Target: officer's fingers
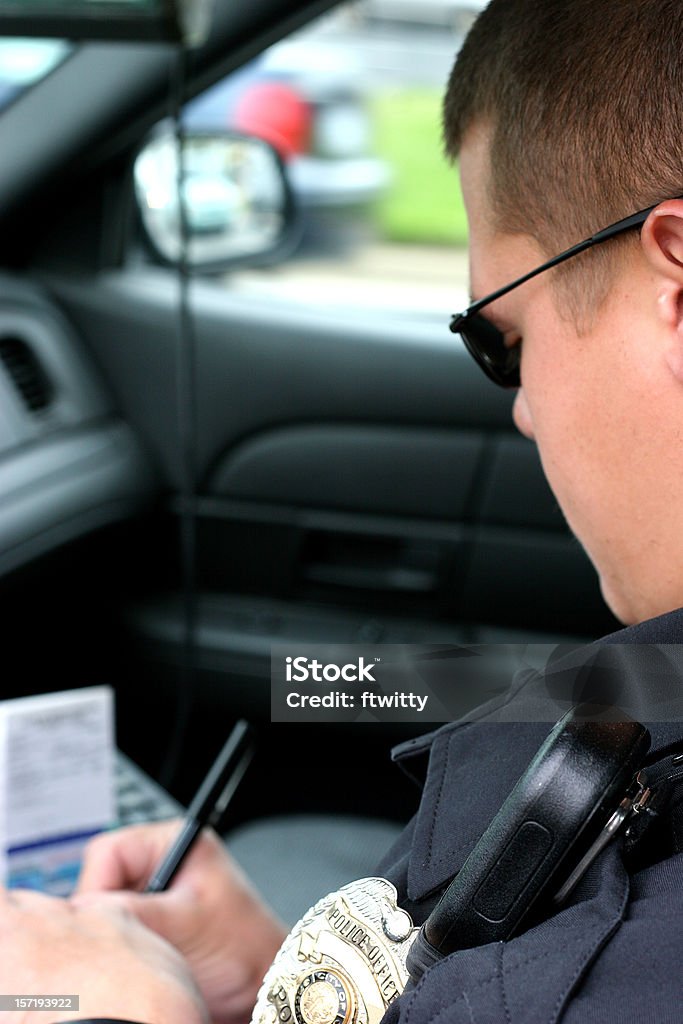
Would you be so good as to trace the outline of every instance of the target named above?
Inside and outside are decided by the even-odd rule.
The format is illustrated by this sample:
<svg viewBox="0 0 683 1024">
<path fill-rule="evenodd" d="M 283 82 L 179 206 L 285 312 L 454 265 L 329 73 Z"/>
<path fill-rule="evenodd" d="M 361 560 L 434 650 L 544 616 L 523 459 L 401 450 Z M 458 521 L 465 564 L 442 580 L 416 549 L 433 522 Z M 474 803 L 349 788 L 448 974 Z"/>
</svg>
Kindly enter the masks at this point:
<svg viewBox="0 0 683 1024">
<path fill-rule="evenodd" d="M 147 928 L 166 939 L 178 948 L 182 948 L 195 921 L 196 907 L 191 895 L 187 890 L 181 888 L 158 894 L 143 894 L 128 892 L 85 892 L 72 897 L 71 904 L 79 914 L 120 914 L 127 918 L 132 917 Z"/>
<path fill-rule="evenodd" d="M 17 889 L 0 889 L 0 914 L 3 910 L 10 911 L 20 911 L 25 914 L 43 915 L 53 917 L 71 913 L 68 905 L 64 899 L 33 890 L 16 888 Z"/>
<path fill-rule="evenodd" d="M 76 892 L 131 889 L 136 890 L 143 889 L 158 863 L 179 832 L 180 822 L 176 820 L 157 824 L 136 826 L 97 836 L 86 847 Z"/>
</svg>

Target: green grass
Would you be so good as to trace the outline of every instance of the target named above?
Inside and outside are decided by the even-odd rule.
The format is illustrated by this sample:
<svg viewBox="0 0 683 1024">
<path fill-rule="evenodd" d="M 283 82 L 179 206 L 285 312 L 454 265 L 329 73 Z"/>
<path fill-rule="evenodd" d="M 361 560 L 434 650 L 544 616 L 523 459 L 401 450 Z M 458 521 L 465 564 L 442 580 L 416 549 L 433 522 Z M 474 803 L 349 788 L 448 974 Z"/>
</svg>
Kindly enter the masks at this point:
<svg viewBox="0 0 683 1024">
<path fill-rule="evenodd" d="M 386 240 L 417 243 L 467 245 L 467 225 L 456 169 L 449 165 L 442 153 L 440 134 L 440 111 L 441 95 L 439 90 L 411 89 L 386 91 L 377 95 L 373 104 L 376 152 L 392 167 L 394 179 L 385 197 L 378 203 L 377 215 L 380 234 Z"/>
</svg>

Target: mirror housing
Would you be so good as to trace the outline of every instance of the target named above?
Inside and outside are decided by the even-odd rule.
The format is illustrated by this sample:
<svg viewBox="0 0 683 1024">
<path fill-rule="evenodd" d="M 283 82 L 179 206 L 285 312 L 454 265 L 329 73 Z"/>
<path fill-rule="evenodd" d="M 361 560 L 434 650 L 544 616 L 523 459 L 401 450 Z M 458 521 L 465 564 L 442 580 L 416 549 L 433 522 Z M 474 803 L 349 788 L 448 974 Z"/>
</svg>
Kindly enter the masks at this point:
<svg viewBox="0 0 683 1024">
<path fill-rule="evenodd" d="M 133 172 L 136 200 L 145 236 L 157 258 L 166 264 L 177 265 L 183 256 L 183 216 L 187 233 L 186 263 L 188 270 L 211 273 L 236 265 L 256 265 L 275 262 L 289 253 L 298 240 L 300 229 L 292 194 L 281 159 L 274 149 L 261 139 L 230 131 L 219 133 L 187 133 L 184 140 L 183 183 L 179 189 L 179 154 L 177 138 L 171 128 L 164 125 L 142 149 L 135 160 Z"/>
</svg>

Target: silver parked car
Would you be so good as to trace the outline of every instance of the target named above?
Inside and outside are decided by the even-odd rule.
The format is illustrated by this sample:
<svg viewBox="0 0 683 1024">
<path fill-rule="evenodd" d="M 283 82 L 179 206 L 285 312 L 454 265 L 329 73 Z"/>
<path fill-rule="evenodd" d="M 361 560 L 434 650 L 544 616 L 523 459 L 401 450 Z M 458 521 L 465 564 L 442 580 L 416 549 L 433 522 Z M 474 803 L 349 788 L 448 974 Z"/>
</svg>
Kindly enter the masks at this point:
<svg viewBox="0 0 683 1024">
<path fill-rule="evenodd" d="M 360 9 L 362 18 L 369 22 L 379 22 L 424 27 L 450 28 L 458 35 L 465 35 L 477 13 L 485 7 L 487 0 L 365 0 Z"/>
</svg>

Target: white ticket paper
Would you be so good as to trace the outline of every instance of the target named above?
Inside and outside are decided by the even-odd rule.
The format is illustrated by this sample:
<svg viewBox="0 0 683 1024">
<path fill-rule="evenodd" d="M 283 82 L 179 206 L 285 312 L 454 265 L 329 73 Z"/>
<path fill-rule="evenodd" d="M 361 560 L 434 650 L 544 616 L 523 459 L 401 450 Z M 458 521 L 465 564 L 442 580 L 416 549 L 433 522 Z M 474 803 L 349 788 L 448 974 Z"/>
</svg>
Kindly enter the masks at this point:
<svg viewBox="0 0 683 1024">
<path fill-rule="evenodd" d="M 74 880 L 82 847 L 89 836 L 109 826 L 115 818 L 113 693 L 109 687 L 103 686 L 0 702 L 0 881 L 56 892 L 67 892 Z"/>
</svg>

